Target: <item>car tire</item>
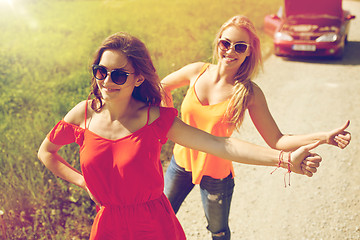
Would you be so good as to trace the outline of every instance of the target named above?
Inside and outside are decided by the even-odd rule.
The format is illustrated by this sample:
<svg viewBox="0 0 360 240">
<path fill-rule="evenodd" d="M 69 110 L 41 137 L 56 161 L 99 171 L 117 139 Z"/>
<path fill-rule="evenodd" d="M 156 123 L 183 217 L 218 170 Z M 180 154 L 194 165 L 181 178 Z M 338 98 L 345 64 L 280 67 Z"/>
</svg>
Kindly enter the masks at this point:
<svg viewBox="0 0 360 240">
<path fill-rule="evenodd" d="M 342 49 L 341 47 L 336 55 L 334 55 L 334 59 L 338 60 L 342 60 L 344 55 L 344 47 L 342 47 Z"/>
</svg>

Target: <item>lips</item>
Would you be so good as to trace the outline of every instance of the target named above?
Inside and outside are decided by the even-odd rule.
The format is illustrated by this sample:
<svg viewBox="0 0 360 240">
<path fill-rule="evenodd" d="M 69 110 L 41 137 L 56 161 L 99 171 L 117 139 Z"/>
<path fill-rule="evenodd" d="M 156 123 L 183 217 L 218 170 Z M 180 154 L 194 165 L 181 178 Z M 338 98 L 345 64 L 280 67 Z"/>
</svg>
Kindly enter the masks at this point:
<svg viewBox="0 0 360 240">
<path fill-rule="evenodd" d="M 227 62 L 233 62 L 237 60 L 237 58 L 227 56 L 223 56 L 223 59 Z"/>
<path fill-rule="evenodd" d="M 119 89 L 113 88 L 103 87 L 102 85 L 102 89 L 106 92 L 115 92 L 121 90 Z"/>
</svg>

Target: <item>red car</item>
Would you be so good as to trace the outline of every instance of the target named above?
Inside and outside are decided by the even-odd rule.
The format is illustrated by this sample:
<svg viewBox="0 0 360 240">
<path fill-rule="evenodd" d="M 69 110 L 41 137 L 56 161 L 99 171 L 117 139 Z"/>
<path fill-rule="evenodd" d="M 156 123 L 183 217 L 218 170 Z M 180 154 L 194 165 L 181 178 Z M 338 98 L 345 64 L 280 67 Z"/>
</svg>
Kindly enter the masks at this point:
<svg viewBox="0 0 360 240">
<path fill-rule="evenodd" d="M 284 10 L 280 9 L 278 14 L 266 15 L 264 22 L 264 26 L 265 32 L 273 36 L 274 48 L 275 55 L 287 57 L 308 56 L 327 56 L 337 58 L 342 58 L 349 30 L 349 26 L 350 20 L 356 18 L 350 12 L 342 9 L 342 0 L 284 0 L 285 4 Z"/>
</svg>

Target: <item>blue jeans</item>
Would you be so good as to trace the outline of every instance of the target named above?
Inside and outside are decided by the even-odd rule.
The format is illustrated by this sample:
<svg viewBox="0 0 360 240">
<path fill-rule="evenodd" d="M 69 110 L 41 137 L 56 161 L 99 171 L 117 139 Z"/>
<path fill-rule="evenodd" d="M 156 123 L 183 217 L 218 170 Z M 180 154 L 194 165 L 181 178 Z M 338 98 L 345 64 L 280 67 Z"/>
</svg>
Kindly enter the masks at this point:
<svg viewBox="0 0 360 240">
<path fill-rule="evenodd" d="M 215 179 L 209 176 L 203 176 L 203 177 L 200 183 L 200 191 L 205 214 L 208 224 L 207 228 L 212 234 L 212 240 L 229 240 L 231 235 L 228 223 L 231 202 L 233 191 L 235 184 L 230 172 L 230 175 L 223 179 Z M 185 169 L 177 165 L 173 156 L 165 174 L 165 194 L 168 198 L 176 214 L 182 203 L 195 185 L 192 182 L 192 173 L 185 171 Z"/>
</svg>

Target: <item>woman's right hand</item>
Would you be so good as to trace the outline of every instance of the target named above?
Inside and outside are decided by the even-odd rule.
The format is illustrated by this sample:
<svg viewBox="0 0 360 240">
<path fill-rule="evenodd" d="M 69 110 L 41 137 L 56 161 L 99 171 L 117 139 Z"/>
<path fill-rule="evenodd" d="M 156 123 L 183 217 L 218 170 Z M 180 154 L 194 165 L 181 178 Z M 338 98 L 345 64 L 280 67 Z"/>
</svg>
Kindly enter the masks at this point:
<svg viewBox="0 0 360 240">
<path fill-rule="evenodd" d="M 322 160 L 321 156 L 315 153 L 312 153 L 309 151 L 317 147 L 320 143 L 320 141 L 318 141 L 318 142 L 306 145 L 299 148 L 298 149 L 291 153 L 291 163 L 290 170 L 295 173 L 307 175 L 308 177 L 312 177 L 314 173 L 316 173 L 317 169 L 320 165 L 320 163 Z"/>
</svg>

